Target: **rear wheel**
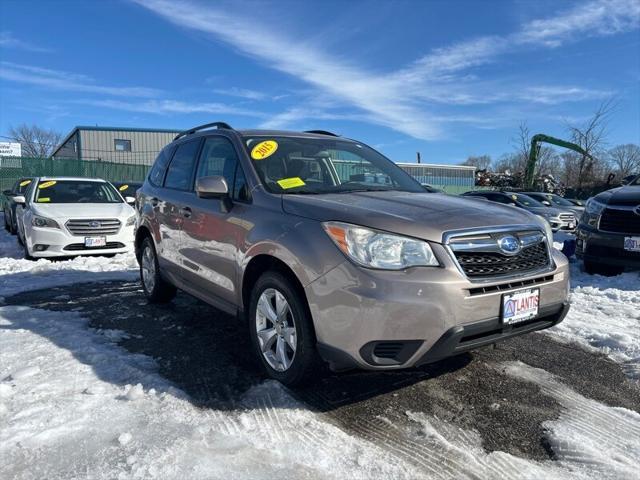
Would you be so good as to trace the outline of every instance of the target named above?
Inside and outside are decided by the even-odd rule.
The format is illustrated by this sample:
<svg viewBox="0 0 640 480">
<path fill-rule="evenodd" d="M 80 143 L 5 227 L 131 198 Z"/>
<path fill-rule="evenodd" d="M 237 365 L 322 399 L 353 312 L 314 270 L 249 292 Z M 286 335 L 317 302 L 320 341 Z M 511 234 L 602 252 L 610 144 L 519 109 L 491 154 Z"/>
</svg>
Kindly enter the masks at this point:
<svg viewBox="0 0 640 480">
<path fill-rule="evenodd" d="M 4 227 L 7 232 L 12 233 L 11 230 L 10 220 L 6 210 L 5 210 L 3 215 L 4 219 Z"/>
<path fill-rule="evenodd" d="M 289 386 L 298 385 L 308 382 L 318 370 L 320 363 L 316 348 L 316 341 L 312 323 L 305 299 L 285 276 L 276 272 L 266 272 L 258 280 L 252 291 L 249 312 L 250 332 L 254 349 L 261 363 L 269 376 Z"/>
<path fill-rule="evenodd" d="M 608 265 L 588 260 L 584 260 L 584 269 L 587 273 L 592 275 L 597 274 L 605 276 L 614 276 L 623 273 L 624 267 L 620 266 L 616 266 Z"/>
<path fill-rule="evenodd" d="M 140 260 L 140 270 L 141 280 L 144 292 L 149 301 L 153 303 L 166 303 L 171 301 L 176 295 L 176 287 L 169 283 L 161 277 L 156 251 L 152 239 L 147 237 L 142 241 Z"/>
</svg>

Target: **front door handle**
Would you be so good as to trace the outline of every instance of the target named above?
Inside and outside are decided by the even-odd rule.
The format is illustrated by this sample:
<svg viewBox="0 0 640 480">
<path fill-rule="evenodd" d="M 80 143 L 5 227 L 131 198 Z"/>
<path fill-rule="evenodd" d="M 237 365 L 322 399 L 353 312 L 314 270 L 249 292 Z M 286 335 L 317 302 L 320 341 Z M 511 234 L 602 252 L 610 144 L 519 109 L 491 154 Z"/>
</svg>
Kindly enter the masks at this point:
<svg viewBox="0 0 640 480">
<path fill-rule="evenodd" d="M 185 206 L 180 209 L 180 213 L 183 217 L 188 218 L 190 218 L 192 214 L 192 211 L 190 207 Z"/>
<path fill-rule="evenodd" d="M 153 207 L 157 206 L 159 202 L 158 199 L 159 198 L 153 197 L 151 199 L 150 197 L 150 202 Z"/>
</svg>

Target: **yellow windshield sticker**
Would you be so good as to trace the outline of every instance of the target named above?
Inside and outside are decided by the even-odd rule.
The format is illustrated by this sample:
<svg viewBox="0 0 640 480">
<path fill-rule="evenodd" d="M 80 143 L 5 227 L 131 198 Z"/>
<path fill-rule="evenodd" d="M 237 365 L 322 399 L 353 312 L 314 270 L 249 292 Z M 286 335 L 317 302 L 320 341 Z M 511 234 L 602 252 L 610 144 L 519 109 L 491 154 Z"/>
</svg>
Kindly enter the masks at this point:
<svg viewBox="0 0 640 480">
<path fill-rule="evenodd" d="M 47 181 L 40 184 L 39 184 L 38 188 L 41 189 L 47 188 L 52 186 L 56 184 L 58 182 L 56 181 Z"/>
<path fill-rule="evenodd" d="M 21 182 L 20 182 L 19 186 L 22 187 L 29 185 L 31 182 L 31 180 L 25 180 Z"/>
<path fill-rule="evenodd" d="M 126 184 L 124 185 L 123 185 L 119 187 L 119 191 L 124 191 L 130 186 Z"/>
<path fill-rule="evenodd" d="M 273 140 L 268 140 L 259 143 L 252 149 L 251 154 L 252 159 L 257 160 L 261 160 L 270 156 L 275 153 L 278 147 L 278 143 Z"/>
<path fill-rule="evenodd" d="M 511 197 L 513 200 L 517 200 L 518 199 L 517 195 L 511 195 Z"/>
<path fill-rule="evenodd" d="M 277 182 L 280 186 L 281 188 L 285 189 L 289 189 L 306 185 L 304 181 L 301 178 L 297 177 L 291 177 L 293 178 L 289 178 L 278 180 Z"/>
<path fill-rule="evenodd" d="M 50 198 L 48 197 L 41 197 L 36 201 L 39 203 L 45 203 L 50 202 Z"/>
</svg>

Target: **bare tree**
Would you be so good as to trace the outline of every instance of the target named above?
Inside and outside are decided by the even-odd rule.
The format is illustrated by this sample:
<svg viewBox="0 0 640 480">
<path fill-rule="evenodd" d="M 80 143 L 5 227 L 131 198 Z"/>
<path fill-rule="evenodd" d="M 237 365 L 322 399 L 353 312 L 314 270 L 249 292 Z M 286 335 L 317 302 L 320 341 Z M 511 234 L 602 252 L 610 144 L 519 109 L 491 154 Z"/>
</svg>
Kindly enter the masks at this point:
<svg viewBox="0 0 640 480">
<path fill-rule="evenodd" d="M 511 164 L 511 169 L 516 172 L 524 172 L 530 154 L 531 138 L 531 134 L 526 122 L 520 123 L 517 135 L 511 141 L 515 149 L 515 154 L 511 158 L 512 166 Z"/>
<path fill-rule="evenodd" d="M 492 158 L 488 155 L 483 155 L 481 156 L 470 156 L 461 164 L 468 166 L 475 166 L 479 170 L 485 170 L 489 169 L 492 163 Z"/>
<path fill-rule="evenodd" d="M 609 150 L 608 154 L 611 161 L 616 168 L 620 179 L 635 173 L 640 173 L 640 146 L 633 144 L 626 144 L 624 145 L 619 145 Z"/>
<path fill-rule="evenodd" d="M 601 103 L 590 119 L 581 126 L 569 125 L 568 128 L 572 141 L 581 147 L 588 155 L 581 155 L 578 157 L 577 170 L 577 189 L 581 190 L 584 183 L 593 183 L 597 178 L 594 174 L 596 171 L 603 170 L 603 165 L 595 165 L 607 161 L 603 157 L 604 149 L 608 133 L 607 129 L 610 118 L 616 107 L 614 99 L 610 99 Z"/>
<path fill-rule="evenodd" d="M 52 130 L 48 130 L 35 125 L 29 126 L 25 124 L 16 127 L 9 127 L 9 134 L 15 141 L 21 143 L 22 155 L 26 157 L 49 157 L 56 147 L 60 142 L 62 138 L 62 134 Z"/>
</svg>

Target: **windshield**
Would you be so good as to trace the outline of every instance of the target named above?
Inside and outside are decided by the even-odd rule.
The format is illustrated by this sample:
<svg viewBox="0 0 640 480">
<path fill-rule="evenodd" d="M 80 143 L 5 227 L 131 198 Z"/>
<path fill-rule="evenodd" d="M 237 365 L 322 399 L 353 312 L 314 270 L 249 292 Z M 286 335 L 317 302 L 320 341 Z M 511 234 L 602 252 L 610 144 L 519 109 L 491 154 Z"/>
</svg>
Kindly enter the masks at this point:
<svg viewBox="0 0 640 480">
<path fill-rule="evenodd" d="M 123 201 L 121 197 L 115 189 L 110 184 L 103 182 L 76 180 L 41 180 L 38 185 L 35 193 L 34 200 L 37 203 L 122 203 Z"/>
<path fill-rule="evenodd" d="M 573 207 L 574 205 L 573 203 L 569 201 L 564 198 L 557 195 L 552 195 L 551 198 L 552 203 L 553 203 L 560 206 L 564 206 Z"/>
<path fill-rule="evenodd" d="M 630 185 L 635 186 L 640 186 L 640 175 L 635 178 L 635 179 L 630 182 Z"/>
<path fill-rule="evenodd" d="M 289 137 L 244 136 L 244 143 L 248 153 L 265 188 L 271 193 L 302 194 L 343 193 L 358 191 L 380 191 L 397 190 L 420 193 L 425 192 L 419 183 L 392 162 L 371 148 L 354 142 L 338 140 Z"/>
<path fill-rule="evenodd" d="M 25 192 L 32 181 L 32 179 L 27 178 L 23 178 L 25 179 L 21 179 L 17 184 L 17 187 L 15 192 L 13 193 L 21 194 L 25 193 Z"/>
<path fill-rule="evenodd" d="M 123 197 L 129 196 L 133 197 L 136 195 L 136 191 L 143 185 L 139 183 L 112 183 L 118 190 Z"/>
<path fill-rule="evenodd" d="M 509 195 L 513 200 L 527 207 L 545 207 L 545 205 L 538 201 L 526 195 L 517 193 L 513 193 Z"/>
</svg>

